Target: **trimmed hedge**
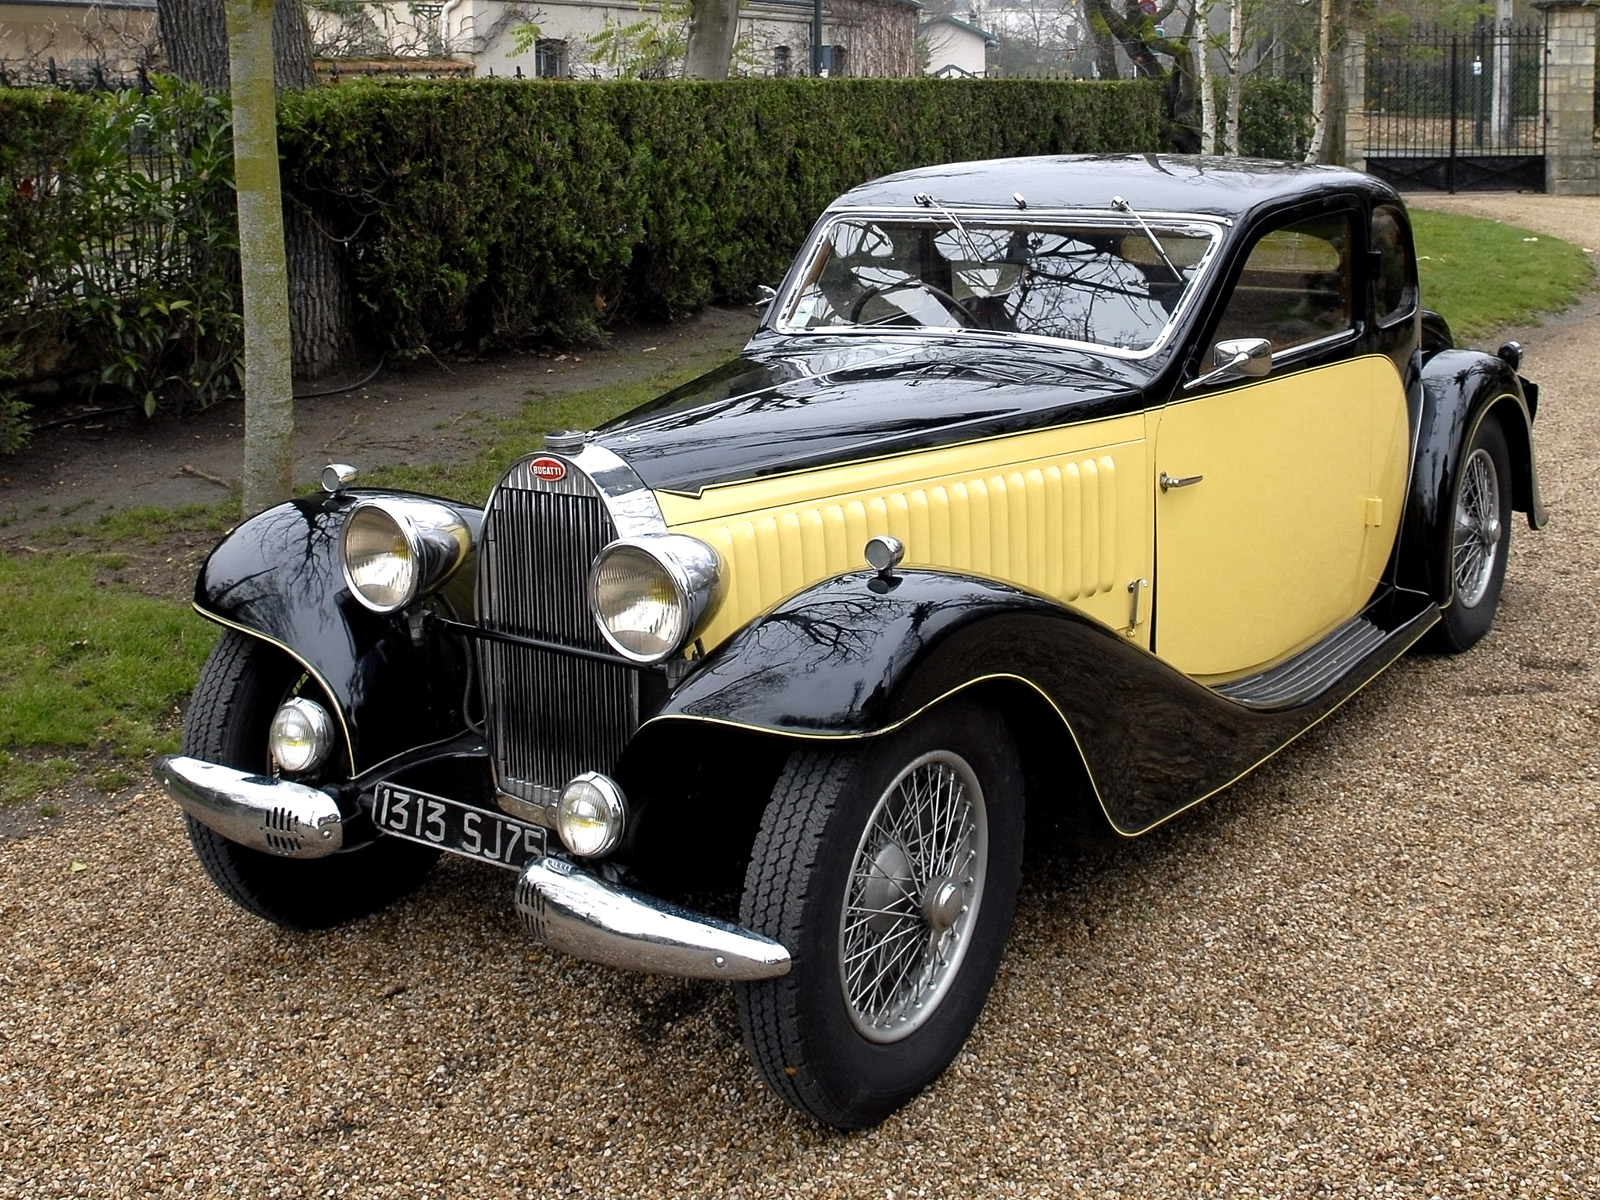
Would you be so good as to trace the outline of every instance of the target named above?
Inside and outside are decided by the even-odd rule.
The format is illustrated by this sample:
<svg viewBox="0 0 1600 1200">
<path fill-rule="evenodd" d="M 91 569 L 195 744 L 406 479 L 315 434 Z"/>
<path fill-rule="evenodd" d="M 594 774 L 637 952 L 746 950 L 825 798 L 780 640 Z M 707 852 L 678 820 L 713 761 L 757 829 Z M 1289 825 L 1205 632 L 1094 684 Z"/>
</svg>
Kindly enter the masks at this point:
<svg viewBox="0 0 1600 1200">
<path fill-rule="evenodd" d="M 620 316 L 676 317 L 710 301 L 747 299 L 759 282 L 774 282 L 822 208 L 844 189 L 887 172 L 944 161 L 1026 154 L 1160 150 L 1160 94 L 1153 84 L 1044 81 L 792 80 L 701 82 L 552 83 L 501 80 L 348 84 L 285 96 L 279 108 L 285 184 L 348 247 L 364 335 L 389 351 L 408 352 L 449 344 L 504 345 L 529 339 L 582 340 Z"/>
</svg>

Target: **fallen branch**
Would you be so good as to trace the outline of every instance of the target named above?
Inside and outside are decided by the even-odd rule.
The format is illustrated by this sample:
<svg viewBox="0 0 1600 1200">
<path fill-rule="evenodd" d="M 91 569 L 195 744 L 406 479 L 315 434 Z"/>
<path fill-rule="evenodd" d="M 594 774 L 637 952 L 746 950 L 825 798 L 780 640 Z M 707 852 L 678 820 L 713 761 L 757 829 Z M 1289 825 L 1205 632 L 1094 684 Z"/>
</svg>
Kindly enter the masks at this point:
<svg viewBox="0 0 1600 1200">
<path fill-rule="evenodd" d="M 234 482 L 210 473 L 188 464 L 184 464 L 179 469 L 179 473 L 193 476 L 218 485 L 231 491 L 236 485 Z"/>
</svg>

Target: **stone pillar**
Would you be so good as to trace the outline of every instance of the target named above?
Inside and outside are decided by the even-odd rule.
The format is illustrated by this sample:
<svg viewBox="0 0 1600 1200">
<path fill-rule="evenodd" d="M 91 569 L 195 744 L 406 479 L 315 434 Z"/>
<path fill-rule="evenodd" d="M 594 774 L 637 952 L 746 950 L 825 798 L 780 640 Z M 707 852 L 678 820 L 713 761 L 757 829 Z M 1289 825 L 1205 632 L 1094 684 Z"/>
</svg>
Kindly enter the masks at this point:
<svg viewBox="0 0 1600 1200">
<path fill-rule="evenodd" d="M 1345 111 L 1344 166 L 1365 172 L 1368 124 L 1366 102 L 1366 40 L 1364 34 L 1350 32 L 1345 49 L 1344 76 L 1344 107 Z"/>
<path fill-rule="evenodd" d="M 1594 142 L 1594 130 L 1596 21 L 1600 0 L 1534 0 L 1534 7 L 1544 13 L 1546 28 L 1546 191 L 1551 194 L 1600 195 L 1600 164 Z"/>
</svg>

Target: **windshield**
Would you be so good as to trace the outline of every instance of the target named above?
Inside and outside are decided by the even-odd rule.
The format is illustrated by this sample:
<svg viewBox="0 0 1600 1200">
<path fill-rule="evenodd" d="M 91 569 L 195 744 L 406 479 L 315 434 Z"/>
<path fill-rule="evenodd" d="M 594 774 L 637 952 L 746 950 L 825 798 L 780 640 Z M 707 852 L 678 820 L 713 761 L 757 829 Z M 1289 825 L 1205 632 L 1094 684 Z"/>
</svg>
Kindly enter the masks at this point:
<svg viewBox="0 0 1600 1200">
<path fill-rule="evenodd" d="M 1019 214 L 1016 218 L 880 217 L 843 216 L 828 223 L 789 294 L 780 299 L 777 326 L 788 331 L 921 327 L 1022 334 L 1135 352 L 1153 347 L 1173 321 L 1208 259 L 1217 231 L 1206 224 L 1150 220 L 1152 236 L 1136 224 L 1105 220 L 1045 219 Z"/>
</svg>

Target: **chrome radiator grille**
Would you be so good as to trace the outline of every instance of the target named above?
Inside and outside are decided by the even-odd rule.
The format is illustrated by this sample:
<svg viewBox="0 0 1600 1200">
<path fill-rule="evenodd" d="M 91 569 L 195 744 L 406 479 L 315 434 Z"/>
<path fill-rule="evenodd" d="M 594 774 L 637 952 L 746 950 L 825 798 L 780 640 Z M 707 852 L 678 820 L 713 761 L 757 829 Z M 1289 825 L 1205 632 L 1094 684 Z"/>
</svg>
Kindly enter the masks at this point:
<svg viewBox="0 0 1600 1200">
<path fill-rule="evenodd" d="M 573 775 L 589 770 L 610 771 L 638 725 L 637 671 L 613 663 L 485 638 L 479 642 L 491 748 L 497 784 L 503 792 L 530 805 L 549 808 Z M 511 469 L 493 495 L 483 523 L 479 553 L 478 622 L 486 632 L 515 635 L 593 651 L 608 650 L 587 608 L 586 585 L 589 566 L 600 549 L 617 535 L 599 491 L 580 471 L 569 468 L 565 478 L 554 483 L 535 478 L 524 462 Z"/>
</svg>

